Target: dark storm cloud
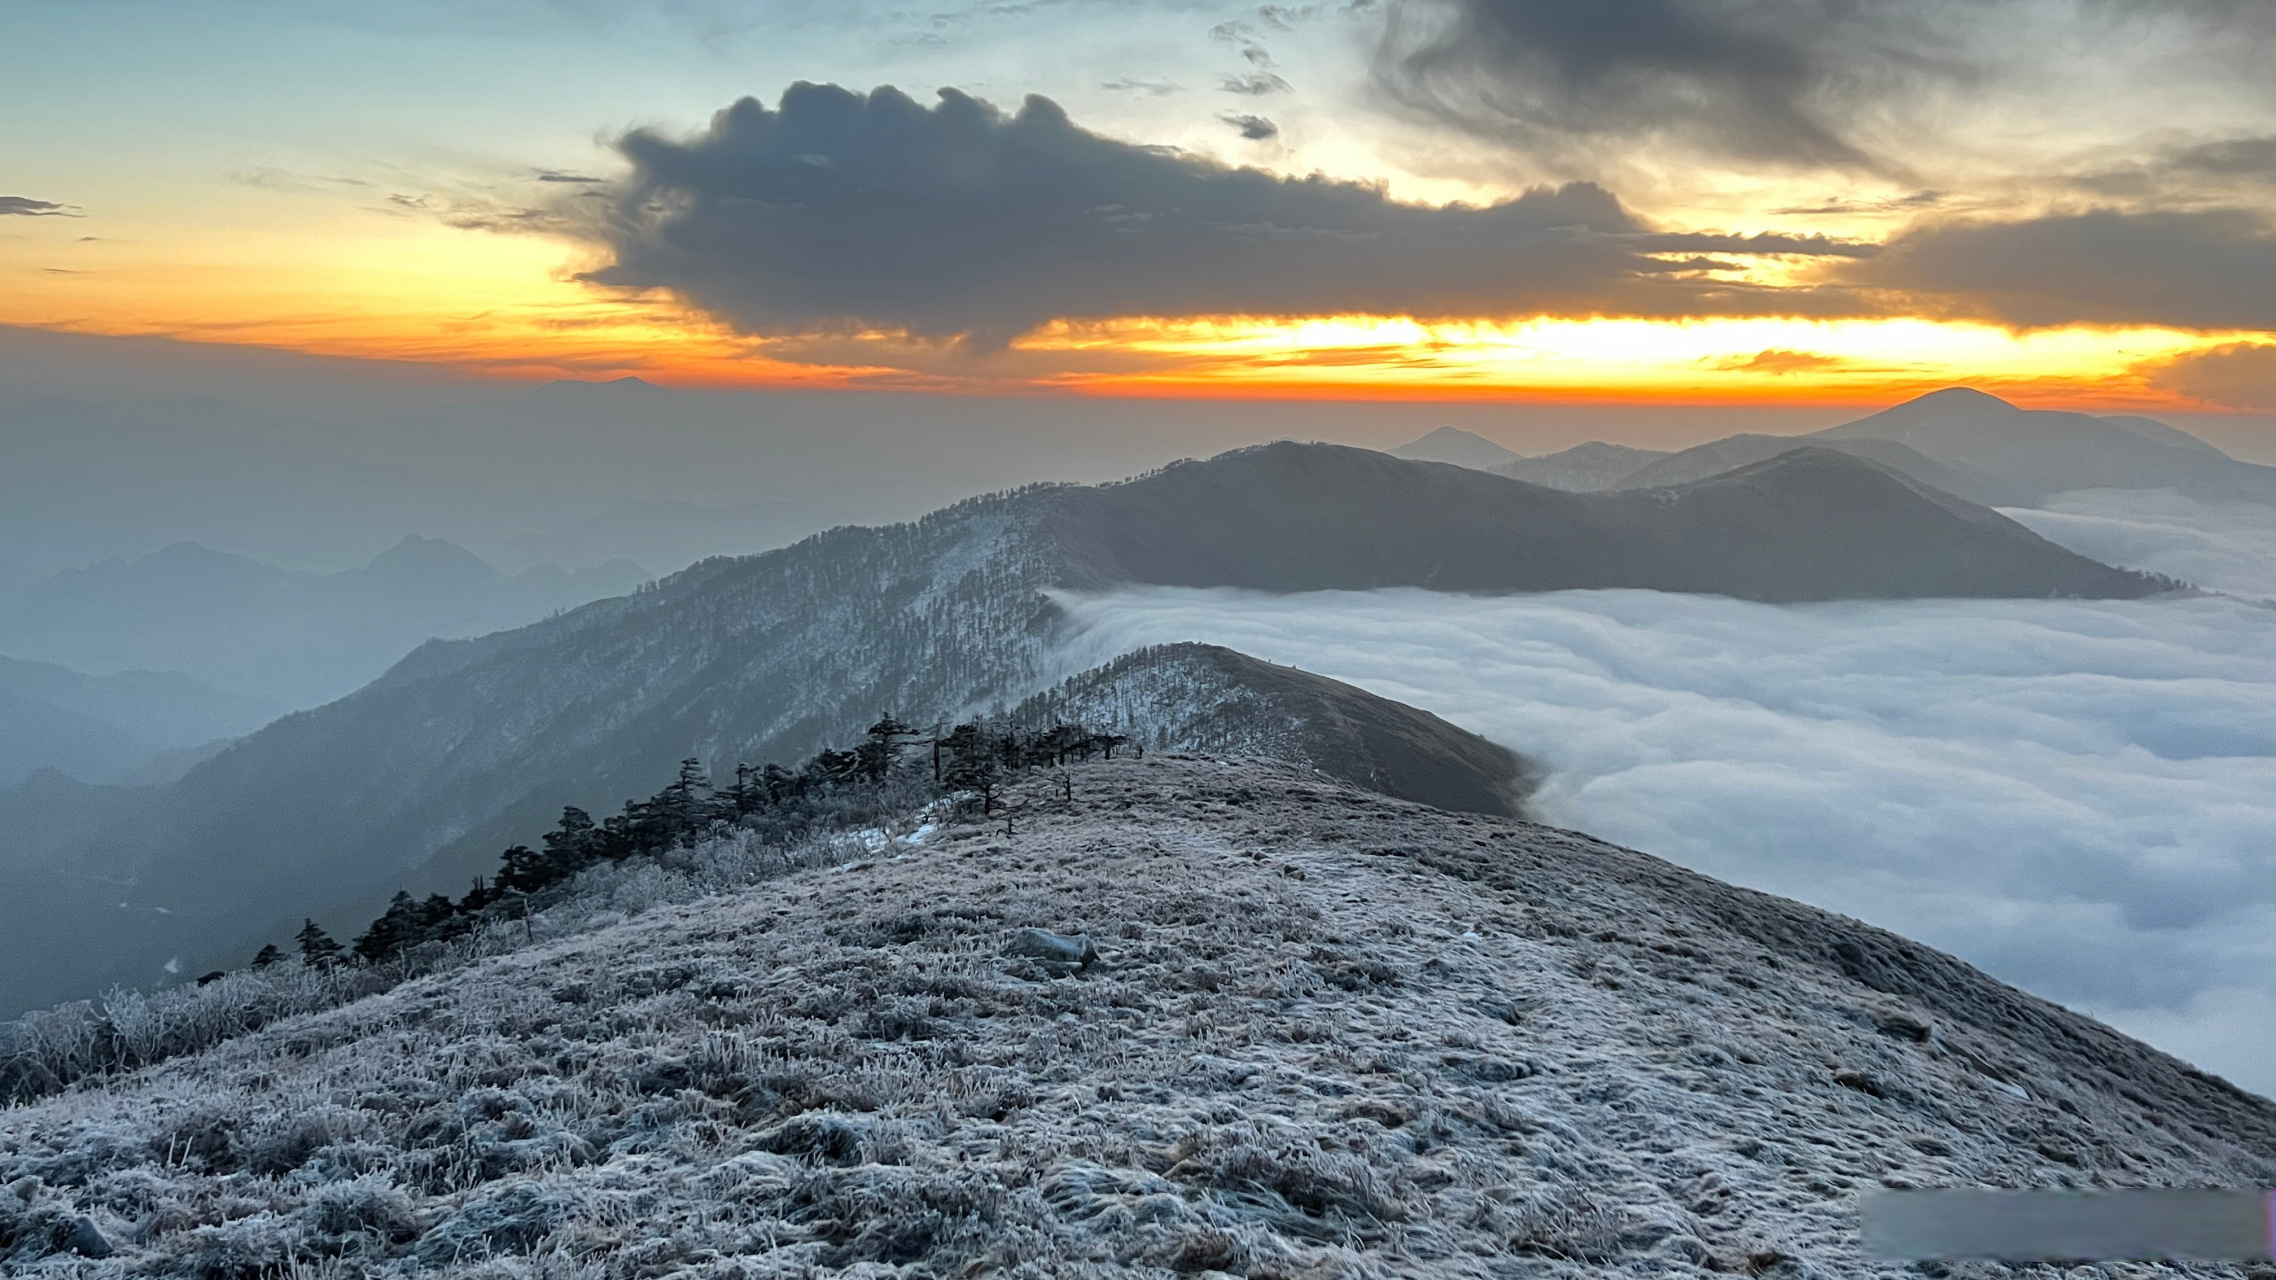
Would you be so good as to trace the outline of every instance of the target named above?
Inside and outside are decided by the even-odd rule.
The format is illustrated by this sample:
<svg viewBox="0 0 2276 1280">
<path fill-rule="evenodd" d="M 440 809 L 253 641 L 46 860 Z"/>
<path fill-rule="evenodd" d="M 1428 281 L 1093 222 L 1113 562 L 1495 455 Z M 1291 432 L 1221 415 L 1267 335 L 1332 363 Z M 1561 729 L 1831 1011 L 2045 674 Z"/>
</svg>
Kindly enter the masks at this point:
<svg viewBox="0 0 2276 1280">
<path fill-rule="evenodd" d="M 1740 159 L 1807 167 L 1872 170 L 1880 163 L 1847 137 L 1846 106 L 1857 97 L 1923 78 L 1955 79 L 1971 74 L 1965 60 L 1936 36 L 1935 5 L 1861 5 L 1845 0 L 1414 0 L 1394 9 L 1375 61 L 1377 83 L 1398 101 L 1467 130 L 1521 149 L 1555 152 L 1583 139 L 1667 135 Z"/>
<path fill-rule="evenodd" d="M 2175 198 L 2232 196 L 2245 189 L 2276 184 L 2276 137 L 2248 137 L 2221 140 L 2166 150 L 2145 159 L 2075 176 L 2070 180 L 2080 188 L 2105 196 Z"/>
<path fill-rule="evenodd" d="M 2002 222 L 1959 221 L 1918 226 L 1891 240 L 1878 255 L 1844 269 L 1845 282 L 1900 291 L 1929 311 L 1986 318 L 2013 325 L 2154 324 L 2189 329 L 2276 329 L 2276 228 L 2259 213 L 2236 210 L 2138 213 L 2106 210 Z"/>
<path fill-rule="evenodd" d="M 1280 131 L 1278 125 L 1268 118 L 1251 114 L 1228 114 L 1219 117 L 1222 122 L 1234 128 L 1244 140 L 1261 141 L 1276 138 Z"/>
<path fill-rule="evenodd" d="M 1547 159 L 1586 157 L 1581 147 L 1660 138 L 1727 159 L 1778 166 L 1884 172 L 1896 167 L 1859 138 L 1863 126 L 1908 106 L 1918 97 L 1992 82 L 1999 64 L 2016 60 L 2015 31 L 2037 25 L 2067 36 L 2089 23 L 2120 45 L 2137 21 L 2186 25 L 2218 51 L 2249 49 L 2276 32 L 2276 7 L 2261 0 L 2074 0 L 1934 0 L 1877 4 L 1839 0 L 1398 0 L 1389 13 L 1374 61 L 1375 82 L 1394 101 L 1493 142 Z"/>
<path fill-rule="evenodd" d="M 1537 314 L 1827 314 L 1856 305 L 1836 292 L 1754 291 L 1701 277 L 1677 260 L 1701 253 L 1851 255 L 1865 250 L 1821 238 L 1672 235 L 1652 232 L 1599 186 L 1540 188 L 1495 206 L 1434 208 L 1395 202 L 1374 185 L 1235 170 L 1174 151 L 1110 140 L 1077 128 L 1052 101 L 1031 96 L 1014 116 L 951 89 L 929 110 L 889 87 L 867 95 L 802 83 L 785 93 L 778 111 L 747 98 L 717 115 L 706 132 L 684 140 L 638 130 L 618 142 L 633 171 L 600 206 L 609 216 L 593 229 L 615 260 L 586 278 L 604 285 L 667 290 L 747 332 L 780 334 L 866 328 L 997 345 L 1047 320 L 1209 314 L 1308 315 L 1350 312 L 1438 317 Z"/>
<path fill-rule="evenodd" d="M 0 196 L 0 216 L 24 216 L 31 217 L 54 216 L 71 216 L 66 206 L 59 203 L 17 196 Z"/>
</svg>

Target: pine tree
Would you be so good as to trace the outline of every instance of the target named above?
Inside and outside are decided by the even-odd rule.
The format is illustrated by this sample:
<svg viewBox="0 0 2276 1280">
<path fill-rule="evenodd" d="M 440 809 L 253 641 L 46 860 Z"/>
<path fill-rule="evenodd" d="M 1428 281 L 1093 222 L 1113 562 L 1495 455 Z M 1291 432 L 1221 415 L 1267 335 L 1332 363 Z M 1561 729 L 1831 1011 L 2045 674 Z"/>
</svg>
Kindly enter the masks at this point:
<svg viewBox="0 0 2276 1280">
<path fill-rule="evenodd" d="M 305 919 L 303 928 L 295 937 L 304 964 L 316 967 L 329 967 L 340 962 L 344 949 L 311 919 Z"/>
<path fill-rule="evenodd" d="M 399 890 L 392 899 L 387 910 L 353 941 L 353 949 L 356 955 L 368 962 L 376 963 L 391 958 L 417 938 L 419 907 L 407 892 Z"/>
<path fill-rule="evenodd" d="M 283 953 L 274 943 L 263 945 L 251 962 L 251 967 L 258 969 L 268 968 L 282 959 Z"/>
<path fill-rule="evenodd" d="M 887 713 L 865 731 L 865 741 L 855 749 L 859 773 L 874 783 L 884 783 L 906 748 L 903 739 L 914 736 L 914 731 L 891 714 Z"/>
<path fill-rule="evenodd" d="M 517 845 L 505 851 L 501 857 L 501 866 L 496 878 L 497 885 L 502 889 L 525 893 L 532 892 L 560 877 L 556 861 L 548 855 L 541 855 L 525 846 Z"/>
</svg>

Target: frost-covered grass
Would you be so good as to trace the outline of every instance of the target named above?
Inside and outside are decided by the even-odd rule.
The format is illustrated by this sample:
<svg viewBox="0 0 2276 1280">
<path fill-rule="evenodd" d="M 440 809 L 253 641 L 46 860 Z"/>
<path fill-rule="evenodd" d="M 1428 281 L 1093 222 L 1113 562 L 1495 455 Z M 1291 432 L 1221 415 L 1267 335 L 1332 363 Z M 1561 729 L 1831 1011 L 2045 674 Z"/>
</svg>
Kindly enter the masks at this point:
<svg viewBox="0 0 2276 1280">
<path fill-rule="evenodd" d="M 1351 790 L 1284 766 L 1152 758 L 1077 768 L 1072 805 L 1040 778 L 1019 791 L 1017 830 L 952 824 L 920 843 L 845 845 L 804 865 L 736 868 L 730 847 L 594 884 L 522 943 L 333 1008 L 285 1017 L 215 1047 L 0 1113 L 0 1254 L 15 1273 L 60 1275 L 642 1277 L 1239 1275 L 1259 1278 L 1876 1273 L 1853 1250 L 1852 1197 L 1873 1184 L 2250 1184 L 2276 1176 L 2276 1109 L 1898 938 L 1549 828 L 1460 817 Z M 1006 953 L 1022 927 L 1087 934 L 1101 958 L 1081 968 Z"/>
<path fill-rule="evenodd" d="M 908 818 L 881 826 L 826 832 L 781 845 L 754 831 L 723 829 L 700 846 L 589 867 L 566 885 L 491 912 L 463 935 L 424 944 L 379 964 L 308 965 L 296 959 L 228 972 L 202 983 L 154 990 L 115 988 L 100 998 L 32 1012 L 0 1025 L 0 1101 L 34 1099 L 87 1079 L 144 1067 L 203 1050 L 283 1019 L 343 1005 L 419 976 L 449 973 L 485 956 L 500 955 L 537 942 L 594 931 L 662 905 L 695 901 L 807 867 L 833 864 L 923 838 L 950 803 L 919 803 L 911 791 Z"/>
</svg>

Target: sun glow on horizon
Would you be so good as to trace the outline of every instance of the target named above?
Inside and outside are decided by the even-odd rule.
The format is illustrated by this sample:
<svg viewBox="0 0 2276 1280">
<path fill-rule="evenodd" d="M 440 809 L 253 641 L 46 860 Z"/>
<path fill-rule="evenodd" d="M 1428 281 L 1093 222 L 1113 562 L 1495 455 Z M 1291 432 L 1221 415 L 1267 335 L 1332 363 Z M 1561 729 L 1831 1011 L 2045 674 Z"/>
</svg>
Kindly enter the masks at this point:
<svg viewBox="0 0 2276 1280">
<path fill-rule="evenodd" d="M 291 233 L 250 224 L 184 241 L 130 236 L 87 244 L 22 236 L 0 245 L 0 322 L 92 334 L 131 334 L 440 365 L 502 380 L 635 375 L 706 388 L 828 387 L 1175 398 L 1305 398 L 1868 403 L 1962 382 L 2023 400 L 2050 397 L 2146 408 L 2208 407 L 2153 384 L 2141 371 L 2178 355 L 2260 335 L 2080 326 L 2017 332 L 1993 324 L 1905 317 L 1845 320 L 1557 318 L 1430 320 L 1372 314 L 1312 317 L 1188 316 L 1050 322 L 994 352 L 880 332 L 752 338 L 664 296 L 632 297 L 583 285 L 556 239 L 469 233 L 428 220 L 347 212 Z"/>
</svg>

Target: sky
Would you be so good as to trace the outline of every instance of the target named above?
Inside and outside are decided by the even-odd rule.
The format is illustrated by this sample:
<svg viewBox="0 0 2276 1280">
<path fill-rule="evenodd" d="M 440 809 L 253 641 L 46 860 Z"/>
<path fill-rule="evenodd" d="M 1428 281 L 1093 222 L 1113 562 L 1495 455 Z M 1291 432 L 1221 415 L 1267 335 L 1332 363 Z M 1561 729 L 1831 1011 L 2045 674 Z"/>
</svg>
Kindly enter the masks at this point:
<svg viewBox="0 0 2276 1280">
<path fill-rule="evenodd" d="M 862 0 L 392 0 L 13 0 L 0 20 L 0 324 L 94 335 L 142 335 L 420 364 L 497 380 L 638 375 L 682 388 L 868 388 L 961 393 L 1720 404 L 1870 404 L 1961 381 L 2031 404 L 2238 413 L 2276 408 L 2276 10 L 2252 0 L 1938 0 L 1872 7 L 1831 0 L 1373 0 L 1264 6 L 1188 0 L 951 0 L 926 9 Z"/>
<path fill-rule="evenodd" d="M 1807 901 L 1919 939 L 2265 1095 L 2276 1089 L 2276 755 L 2275 579 L 2268 556 L 2276 530 L 2266 506 L 2197 504 L 2171 495 L 2096 490 L 2024 517 L 2081 550 L 2122 551 L 2119 562 L 2186 570 L 2231 594 L 2130 601 L 1886 601 L 1776 606 L 1715 597 L 1619 590 L 1485 597 L 1414 591 L 1277 594 L 1151 588 L 1064 600 L 1083 631 L 1070 665 L 1151 643 L 1198 639 L 1334 677 L 1438 714 L 1545 764 L 1541 817 L 1748 886 Z"/>
</svg>

